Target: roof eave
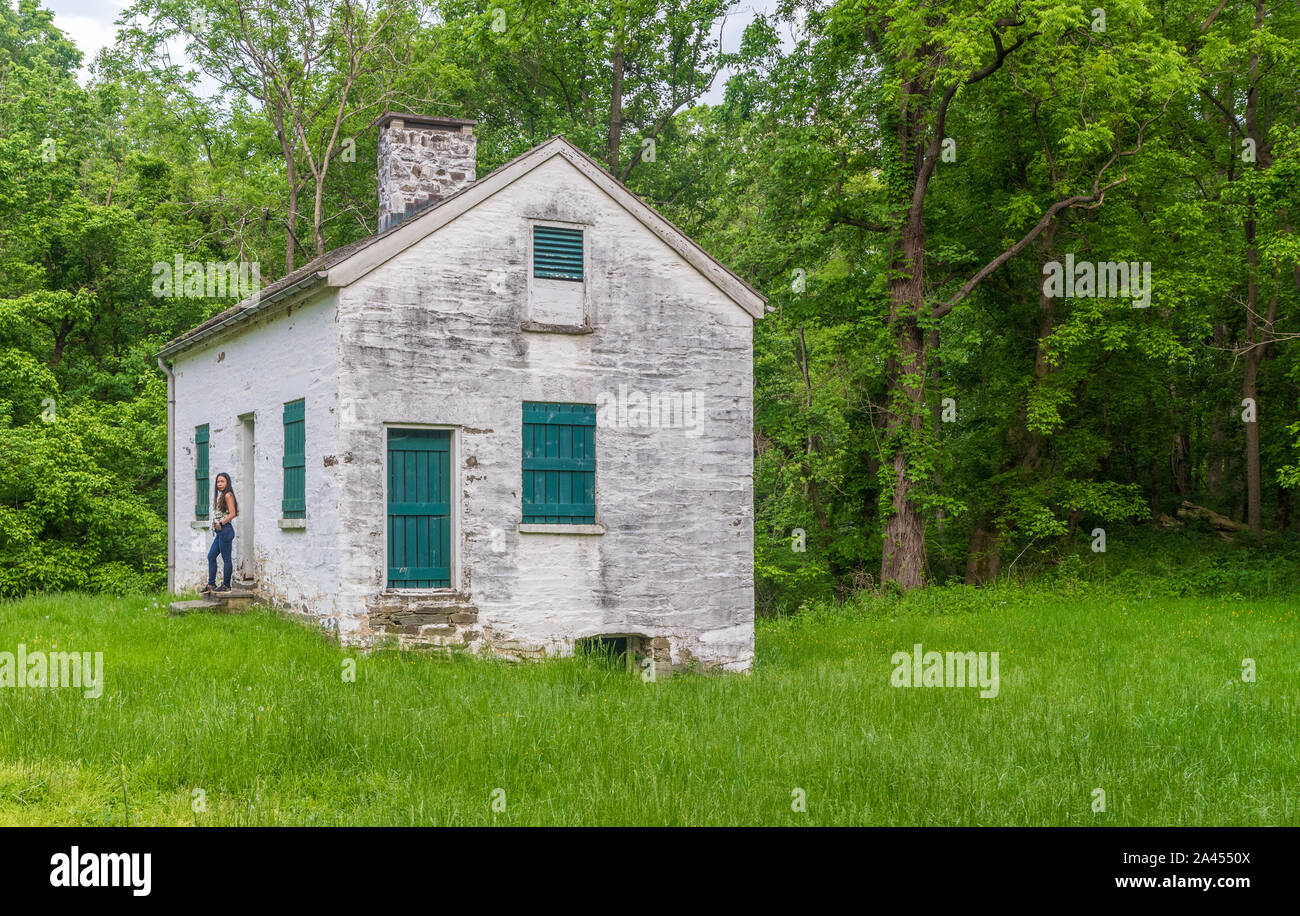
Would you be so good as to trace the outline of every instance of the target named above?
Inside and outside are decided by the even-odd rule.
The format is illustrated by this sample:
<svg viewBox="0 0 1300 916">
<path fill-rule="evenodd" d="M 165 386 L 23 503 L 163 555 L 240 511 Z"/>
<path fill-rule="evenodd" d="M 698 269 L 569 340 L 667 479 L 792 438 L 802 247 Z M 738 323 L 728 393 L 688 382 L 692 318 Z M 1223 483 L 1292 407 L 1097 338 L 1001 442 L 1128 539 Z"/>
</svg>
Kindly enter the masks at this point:
<svg viewBox="0 0 1300 916">
<path fill-rule="evenodd" d="M 291 295 L 308 289 L 325 281 L 328 275 L 328 271 L 316 271 L 264 298 L 253 297 L 243 303 L 238 311 L 233 313 L 224 320 L 214 325 L 170 341 L 155 354 L 156 358 L 168 358 L 180 353 L 217 334 L 232 324 L 241 323 Z"/>
</svg>

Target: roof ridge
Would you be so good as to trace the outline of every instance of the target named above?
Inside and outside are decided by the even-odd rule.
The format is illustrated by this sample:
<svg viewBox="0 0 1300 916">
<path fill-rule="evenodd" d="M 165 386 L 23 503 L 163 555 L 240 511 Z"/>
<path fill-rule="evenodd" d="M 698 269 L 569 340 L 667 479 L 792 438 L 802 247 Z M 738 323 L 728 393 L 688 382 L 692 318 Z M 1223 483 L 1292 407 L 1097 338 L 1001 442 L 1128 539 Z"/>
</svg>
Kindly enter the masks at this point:
<svg viewBox="0 0 1300 916">
<path fill-rule="evenodd" d="M 557 134 L 503 163 L 484 176 L 466 184 L 454 192 L 406 214 L 403 219 L 388 228 L 326 252 L 260 290 L 252 296 L 211 317 L 185 333 L 167 342 L 155 355 L 161 357 L 179 352 L 241 316 L 261 311 L 310 279 L 325 280 L 330 270 L 378 242 L 406 229 L 412 224 L 476 189 L 485 182 L 557 142 L 562 148 L 571 152 L 668 227 L 672 232 L 762 303 L 767 298 L 748 282 L 710 254 L 689 235 L 621 181 L 600 162 L 585 152 L 562 134 Z M 754 318 L 762 316 L 742 305 Z M 735 299 L 724 287 L 718 287 L 726 294 Z"/>
</svg>

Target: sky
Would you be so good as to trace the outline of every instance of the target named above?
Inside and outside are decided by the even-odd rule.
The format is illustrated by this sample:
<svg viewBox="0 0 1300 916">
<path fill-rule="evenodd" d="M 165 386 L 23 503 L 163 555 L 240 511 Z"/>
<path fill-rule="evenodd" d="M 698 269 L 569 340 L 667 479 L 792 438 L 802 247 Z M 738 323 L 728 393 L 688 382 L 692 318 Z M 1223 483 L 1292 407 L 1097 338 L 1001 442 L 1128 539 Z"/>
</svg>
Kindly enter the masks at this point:
<svg viewBox="0 0 1300 916">
<path fill-rule="evenodd" d="M 42 0 L 41 5 L 54 12 L 54 23 L 83 52 L 83 66 L 80 74 L 83 81 L 87 78 L 89 65 L 98 51 L 113 42 L 116 29 L 113 23 L 128 4 L 128 0 Z"/>
<path fill-rule="evenodd" d="M 116 30 L 114 23 L 130 0 L 42 0 L 42 5 L 54 12 L 54 24 L 66 34 L 83 53 L 83 65 L 79 75 L 84 83 L 88 77 L 90 64 L 99 50 L 113 42 Z M 775 7 L 777 0 L 739 0 L 733 6 L 722 29 L 723 51 L 734 51 L 745 28 L 758 12 L 767 11 Z M 725 74 L 720 74 L 702 100 L 711 104 L 722 102 Z"/>
</svg>

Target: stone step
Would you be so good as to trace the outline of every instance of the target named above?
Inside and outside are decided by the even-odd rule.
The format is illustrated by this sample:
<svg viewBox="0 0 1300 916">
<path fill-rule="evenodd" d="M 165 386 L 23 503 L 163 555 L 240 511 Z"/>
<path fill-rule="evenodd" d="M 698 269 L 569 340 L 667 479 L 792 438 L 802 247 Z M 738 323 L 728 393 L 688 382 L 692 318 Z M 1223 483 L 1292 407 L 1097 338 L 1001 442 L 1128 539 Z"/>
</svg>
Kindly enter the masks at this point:
<svg viewBox="0 0 1300 916">
<path fill-rule="evenodd" d="M 189 613 L 241 613 L 252 606 L 257 597 L 256 592 L 246 589 L 234 589 L 221 594 L 209 593 L 198 599 L 174 602 L 168 606 L 171 617 Z"/>
<path fill-rule="evenodd" d="M 197 612 L 219 612 L 222 606 L 219 601 L 200 599 L 174 602 L 169 605 L 169 616 L 177 616 Z"/>
</svg>

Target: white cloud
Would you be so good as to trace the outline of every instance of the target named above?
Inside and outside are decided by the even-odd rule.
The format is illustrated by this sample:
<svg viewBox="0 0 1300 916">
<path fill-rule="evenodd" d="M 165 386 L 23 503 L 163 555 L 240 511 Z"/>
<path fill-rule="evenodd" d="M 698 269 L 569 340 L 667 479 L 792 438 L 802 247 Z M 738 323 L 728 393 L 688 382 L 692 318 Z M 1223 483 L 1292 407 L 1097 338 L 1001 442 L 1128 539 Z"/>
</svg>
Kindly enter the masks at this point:
<svg viewBox="0 0 1300 916">
<path fill-rule="evenodd" d="M 743 0 L 732 5 L 728 12 L 721 34 L 721 50 L 726 53 L 733 53 L 738 50 L 745 28 L 760 14 L 771 14 L 775 11 L 778 0 Z M 732 72 L 730 68 L 724 68 L 715 78 L 711 86 L 701 97 L 701 101 L 713 105 L 720 104 L 724 99 L 726 82 Z M 788 50 L 793 44 L 792 39 L 784 35 L 782 45 Z"/>
<path fill-rule="evenodd" d="M 128 4 L 128 0 L 43 0 L 42 5 L 54 12 L 54 23 L 78 48 L 84 54 L 79 77 L 83 82 L 87 79 L 89 65 L 100 49 L 113 43 L 116 33 L 115 21 Z"/>
</svg>

